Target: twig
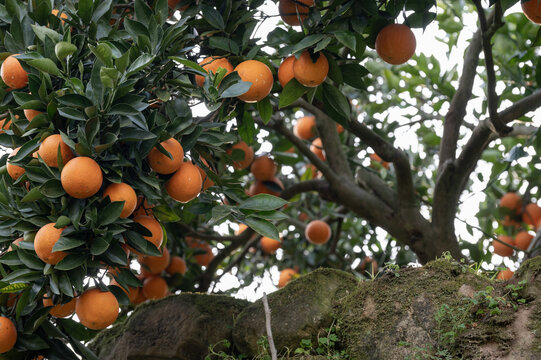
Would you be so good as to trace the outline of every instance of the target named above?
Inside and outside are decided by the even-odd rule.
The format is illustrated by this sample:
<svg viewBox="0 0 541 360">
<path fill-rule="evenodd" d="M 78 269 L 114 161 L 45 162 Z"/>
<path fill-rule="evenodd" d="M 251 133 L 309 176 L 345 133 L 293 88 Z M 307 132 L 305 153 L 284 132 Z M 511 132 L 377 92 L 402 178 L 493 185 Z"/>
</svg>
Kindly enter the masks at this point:
<svg viewBox="0 0 541 360">
<path fill-rule="evenodd" d="M 277 353 L 273 338 L 271 326 L 271 312 L 268 303 L 267 296 L 265 292 L 263 292 L 263 297 L 262 299 L 264 307 L 266 324 L 266 331 L 267 333 L 269 346 L 271 354 L 271 359 L 273 360 L 277 360 Z"/>
</svg>

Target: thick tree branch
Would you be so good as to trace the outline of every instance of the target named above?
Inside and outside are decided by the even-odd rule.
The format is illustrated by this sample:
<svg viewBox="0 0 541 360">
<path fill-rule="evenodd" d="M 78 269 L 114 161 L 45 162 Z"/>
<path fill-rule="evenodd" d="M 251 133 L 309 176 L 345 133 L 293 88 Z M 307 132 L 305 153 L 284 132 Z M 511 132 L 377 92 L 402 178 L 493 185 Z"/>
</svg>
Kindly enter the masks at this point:
<svg viewBox="0 0 541 360">
<path fill-rule="evenodd" d="M 358 167 L 356 171 L 356 182 L 364 189 L 368 191 L 372 192 L 388 205 L 390 207 L 397 210 L 397 195 L 395 191 L 379 176 L 373 172 L 366 169 L 362 167 Z"/>
<path fill-rule="evenodd" d="M 318 191 L 323 198 L 332 196 L 331 190 L 328 182 L 322 179 L 314 179 L 300 182 L 295 184 L 290 187 L 286 188 L 280 195 L 283 199 L 287 200 L 293 197 L 298 194 L 311 191 Z"/>
<path fill-rule="evenodd" d="M 515 102 L 514 104 L 503 110 L 498 115 L 501 121 L 505 123 L 508 123 L 523 116 L 527 113 L 535 110 L 541 106 L 541 90 L 539 90 Z"/>
</svg>

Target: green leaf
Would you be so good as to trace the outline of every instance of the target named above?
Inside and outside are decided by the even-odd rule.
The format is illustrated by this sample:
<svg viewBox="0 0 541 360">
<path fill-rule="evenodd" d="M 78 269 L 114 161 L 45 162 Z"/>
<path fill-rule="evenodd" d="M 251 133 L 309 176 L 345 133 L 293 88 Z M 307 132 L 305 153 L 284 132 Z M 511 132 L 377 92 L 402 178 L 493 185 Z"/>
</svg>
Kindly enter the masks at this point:
<svg viewBox="0 0 541 360">
<path fill-rule="evenodd" d="M 247 92 L 250 88 L 252 84 L 251 82 L 246 82 L 242 81 L 228 87 L 226 90 L 221 93 L 220 98 L 230 98 L 239 96 Z"/>
<path fill-rule="evenodd" d="M 60 180 L 56 179 L 48 179 L 44 184 L 39 187 L 41 193 L 45 196 L 49 198 L 57 198 L 65 194 L 65 192 L 61 184 Z"/>
<path fill-rule="evenodd" d="M 101 226 L 105 226 L 110 224 L 114 222 L 114 221 L 118 219 L 123 209 L 125 201 L 114 201 L 105 206 L 105 208 L 100 211 L 98 217 L 98 222 Z"/>
<path fill-rule="evenodd" d="M 93 0 L 80 0 L 78 3 L 78 9 L 77 13 L 86 25 L 87 24 L 89 23 L 92 17 L 93 4 Z"/>
<path fill-rule="evenodd" d="M 112 51 L 110 47 L 106 44 L 104 43 L 100 43 L 95 47 L 89 44 L 89 48 L 94 55 L 106 66 L 110 68 L 113 67 Z"/>
<path fill-rule="evenodd" d="M 366 87 L 363 77 L 369 73 L 367 69 L 361 65 L 354 63 L 349 64 L 344 64 L 340 66 L 340 71 L 341 69 L 343 79 L 345 83 L 355 88 L 360 89 L 365 89 Z"/>
<path fill-rule="evenodd" d="M 42 199 L 43 197 L 42 193 L 41 193 L 39 188 L 35 187 L 36 188 L 32 188 L 21 200 L 22 203 L 29 202 L 34 202 L 34 201 Z"/>
<path fill-rule="evenodd" d="M 35 139 L 29 141 L 22 146 L 20 148 L 17 153 L 17 154 L 10 158 L 11 162 L 18 162 L 34 152 L 39 148 L 38 141 L 39 143 L 39 138 L 35 138 Z"/>
<path fill-rule="evenodd" d="M 43 72 L 50 74 L 54 76 L 60 76 L 61 74 L 60 70 L 58 68 L 54 62 L 50 59 L 46 58 L 42 58 L 40 59 L 36 59 L 26 60 L 27 64 Z"/>
<path fill-rule="evenodd" d="M 71 224 L 71 219 L 68 217 L 63 215 L 59 217 L 58 217 L 56 222 L 54 227 L 58 229 L 63 228 Z"/>
<path fill-rule="evenodd" d="M 321 34 L 313 34 L 303 38 L 300 42 L 294 45 L 291 52 L 293 54 L 300 52 L 309 47 L 317 43 L 325 38 L 325 35 Z"/>
<path fill-rule="evenodd" d="M 326 109 L 330 109 L 330 110 L 341 118 L 336 121 L 341 120 L 346 123 L 349 119 L 350 113 L 350 108 L 349 103 L 345 95 L 341 92 L 335 87 L 327 83 L 323 83 L 323 96 L 324 104 Z"/>
<path fill-rule="evenodd" d="M 273 210 L 280 208 L 289 202 L 279 197 L 267 194 L 258 194 L 247 199 L 239 204 L 239 209 L 256 210 L 266 211 Z"/>
<path fill-rule="evenodd" d="M 209 24 L 217 29 L 222 30 L 225 28 L 224 20 L 223 19 L 220 13 L 215 9 L 207 5 L 201 5 L 201 6 L 203 17 Z"/>
<path fill-rule="evenodd" d="M 296 79 L 291 79 L 286 85 L 283 90 L 280 94 L 279 99 L 279 108 L 285 107 L 291 104 L 299 98 L 304 95 L 307 90 L 307 88 L 300 84 Z"/>
<path fill-rule="evenodd" d="M 211 48 L 215 48 L 219 49 L 238 55 L 240 51 L 238 44 L 235 41 L 228 38 L 216 36 L 212 36 L 209 40 L 209 45 Z"/>
<path fill-rule="evenodd" d="M 53 252 L 67 250 L 75 248 L 85 244 L 87 242 L 83 239 L 77 238 L 73 238 L 65 237 L 61 236 L 59 240 L 57 241 L 53 247 Z"/>
<path fill-rule="evenodd" d="M 180 221 L 180 217 L 175 213 L 171 207 L 162 205 L 158 205 L 160 206 L 155 206 L 152 210 L 153 215 L 161 222 L 175 222 Z"/>
<path fill-rule="evenodd" d="M 261 235 L 279 241 L 279 235 L 278 231 L 274 225 L 268 221 L 252 217 L 247 217 L 245 220 L 246 225 L 247 225 L 255 231 Z"/>
<path fill-rule="evenodd" d="M 70 56 L 76 52 L 77 51 L 77 47 L 69 42 L 61 41 L 55 45 L 55 54 L 60 61 L 64 60 L 66 57 Z"/>
<path fill-rule="evenodd" d="M 337 40 L 345 46 L 347 47 L 355 52 L 356 50 L 356 38 L 354 34 L 353 33 L 344 31 L 345 32 L 338 32 L 334 34 Z"/>
<path fill-rule="evenodd" d="M 126 72 L 128 77 L 129 76 L 141 70 L 150 64 L 154 59 L 156 57 L 148 54 L 142 54 L 132 63 L 131 63 Z"/>
<path fill-rule="evenodd" d="M 57 264 L 55 265 L 55 269 L 60 270 L 65 270 L 63 271 L 71 270 L 78 267 L 83 264 L 86 260 L 88 256 L 81 254 L 69 254 Z"/>
<path fill-rule="evenodd" d="M 58 98 L 59 103 L 63 105 L 76 107 L 80 107 L 84 108 L 89 107 L 93 105 L 92 101 L 86 97 L 78 94 L 68 94 Z"/>
<path fill-rule="evenodd" d="M 257 108 L 260 116 L 264 123 L 266 124 L 269 122 L 272 115 L 272 105 L 268 96 L 262 100 L 257 103 Z"/>
</svg>

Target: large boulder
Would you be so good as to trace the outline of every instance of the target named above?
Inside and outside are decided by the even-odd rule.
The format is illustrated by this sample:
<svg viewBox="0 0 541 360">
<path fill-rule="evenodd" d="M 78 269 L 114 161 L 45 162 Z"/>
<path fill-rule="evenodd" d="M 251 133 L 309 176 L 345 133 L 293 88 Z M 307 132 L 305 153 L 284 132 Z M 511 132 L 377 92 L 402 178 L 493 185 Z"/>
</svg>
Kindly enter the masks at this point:
<svg viewBox="0 0 541 360">
<path fill-rule="evenodd" d="M 333 307 L 337 301 L 349 295 L 358 286 L 358 280 L 352 275 L 335 269 L 318 269 L 289 283 L 285 288 L 269 295 L 268 300 L 271 313 L 271 322 L 274 342 L 279 352 L 287 348 L 296 349 L 302 339 L 311 339 L 315 341 L 318 334 L 321 330 L 330 327 L 334 319 Z M 242 354 L 255 357 L 261 350 L 257 341 L 266 336 L 264 307 L 261 299 L 244 309 L 237 318 L 233 333 L 233 342 L 238 351 Z"/>
<path fill-rule="evenodd" d="M 168 297 L 164 299 L 139 306 L 124 322 L 116 325 L 112 328 L 101 333 L 93 342 L 91 346 L 101 360 L 163 360 L 167 359 L 184 360 L 203 359 L 208 352 L 209 346 L 232 340 L 233 319 L 250 303 L 245 301 L 232 298 L 228 296 L 184 293 L 179 295 Z M 220 350 L 219 344 L 215 349 Z"/>
</svg>

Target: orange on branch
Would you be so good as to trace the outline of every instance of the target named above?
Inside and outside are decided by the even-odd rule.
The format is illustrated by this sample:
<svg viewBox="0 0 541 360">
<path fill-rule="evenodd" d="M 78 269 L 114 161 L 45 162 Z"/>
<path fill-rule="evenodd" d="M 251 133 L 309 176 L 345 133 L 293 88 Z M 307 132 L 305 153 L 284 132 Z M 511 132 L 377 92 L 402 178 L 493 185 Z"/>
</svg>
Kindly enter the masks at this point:
<svg viewBox="0 0 541 360">
<path fill-rule="evenodd" d="M 278 79 L 282 87 L 285 87 L 287 83 L 294 78 L 293 65 L 296 59 L 294 55 L 292 55 L 283 60 L 283 61 L 280 65 L 277 73 L 278 77 Z"/>
<path fill-rule="evenodd" d="M 508 269 L 498 272 L 496 279 L 501 280 L 509 280 L 513 277 L 514 273 L 514 272 L 509 269 Z"/>
<path fill-rule="evenodd" d="M 118 286 L 128 297 L 131 304 L 135 303 L 134 302 L 137 298 L 139 294 L 141 288 L 128 286 L 128 290 L 120 285 L 115 279 L 111 280 L 110 285 Z"/>
<path fill-rule="evenodd" d="M 234 71 L 236 71 L 240 77 L 242 81 L 252 83 L 248 91 L 237 97 L 241 100 L 248 103 L 255 103 L 265 98 L 271 91 L 273 84 L 273 76 L 271 71 L 267 65 L 257 60 L 246 60 L 235 67 Z"/>
<path fill-rule="evenodd" d="M 142 288 L 142 292 L 146 299 L 160 299 L 166 297 L 169 291 L 167 283 L 162 277 L 156 276 L 152 276 L 145 279 Z"/>
<path fill-rule="evenodd" d="M 378 154 L 372 153 L 374 154 L 370 154 L 369 157 L 373 163 L 378 163 L 386 169 L 389 169 L 390 166 L 388 162 L 382 160 L 382 159 Z"/>
<path fill-rule="evenodd" d="M 136 216 L 133 220 L 146 228 L 151 232 L 151 236 L 143 236 L 146 240 L 152 243 L 158 248 L 160 247 L 163 240 L 163 231 L 161 226 L 159 222 L 153 218 L 148 216 Z"/>
<path fill-rule="evenodd" d="M 533 235 L 532 235 L 526 231 L 522 231 L 518 233 L 517 233 L 514 240 L 514 246 L 524 251 L 526 251 L 534 237 Z"/>
<path fill-rule="evenodd" d="M 275 162 L 267 155 L 262 156 L 258 157 L 252 162 L 250 170 L 256 180 L 265 181 L 271 180 L 275 176 L 277 169 Z"/>
<path fill-rule="evenodd" d="M 75 157 L 74 153 L 71 149 L 62 139 L 60 134 L 53 134 L 44 139 L 39 148 L 37 152 L 39 155 L 48 166 L 58 168 L 58 150 L 60 146 L 61 157 L 63 165 L 66 165 L 69 161 Z"/>
<path fill-rule="evenodd" d="M 15 56 L 20 54 L 15 54 L 8 57 L 4 60 L 0 69 L 0 76 L 6 85 L 13 89 L 19 89 L 25 87 L 28 83 L 28 73 L 24 70 L 19 61 Z"/>
<path fill-rule="evenodd" d="M 509 210 L 511 212 L 518 214 L 521 212 L 522 206 L 522 201 L 521 197 L 517 194 L 513 192 L 509 192 L 505 194 L 500 198 L 500 202 L 499 204 L 500 208 L 505 208 Z"/>
<path fill-rule="evenodd" d="M 268 237 L 262 237 L 260 240 L 260 245 L 264 253 L 269 254 L 274 254 L 281 246 L 281 241 L 276 240 Z"/>
<path fill-rule="evenodd" d="M 138 261 L 141 265 L 143 270 L 144 269 L 151 274 L 155 275 L 159 274 L 166 269 L 169 264 L 170 260 L 170 254 L 168 249 L 165 246 L 161 251 L 162 255 L 158 256 L 139 256 Z"/>
<path fill-rule="evenodd" d="M 196 165 L 200 173 L 201 177 L 203 181 L 203 190 L 207 190 L 207 189 L 215 184 L 213 180 L 208 176 L 206 171 L 201 168 L 202 167 Z M 208 168 L 210 169 L 208 162 L 203 158 L 201 157 L 200 159 L 203 164 Z"/>
<path fill-rule="evenodd" d="M 172 158 L 170 158 L 166 155 L 160 152 L 156 146 L 150 152 L 147 158 L 149 165 L 156 173 L 161 174 L 169 174 L 173 173 L 179 169 L 183 161 L 184 156 L 184 152 L 182 146 L 175 138 L 171 138 L 160 143 L 160 144 L 165 150 L 171 154 Z"/>
<path fill-rule="evenodd" d="M 296 270 L 290 268 L 286 268 L 281 271 L 279 276 L 278 287 L 282 288 L 288 284 L 291 280 L 298 276 L 298 274 Z"/>
<path fill-rule="evenodd" d="M 299 16 L 301 21 L 304 21 L 308 15 L 309 11 L 309 7 L 314 6 L 314 0 L 280 0 L 279 5 L 279 13 L 283 21 L 287 24 L 293 26 L 300 26 Z"/>
<path fill-rule="evenodd" d="M 54 227 L 55 223 L 48 223 L 40 228 L 36 234 L 34 241 L 34 248 L 37 255 L 41 260 L 48 264 L 55 265 L 67 256 L 67 253 L 63 251 L 53 251 L 53 247 L 60 238 L 62 232 L 64 228 L 59 229 Z"/>
<path fill-rule="evenodd" d="M 34 117 L 42 113 L 43 112 L 35 110 L 29 109 L 25 109 L 24 112 L 24 114 L 26 118 L 29 122 L 33 120 Z"/>
<path fill-rule="evenodd" d="M 317 157 L 323 161 L 327 160 L 326 159 L 326 156 L 324 151 L 323 146 L 321 139 L 322 138 L 316 138 L 312 143 L 310 147 L 310 149 Z"/>
<path fill-rule="evenodd" d="M 8 318 L 4 316 L 0 316 L 0 353 L 5 353 L 11 350 L 14 346 L 17 340 L 17 331 L 15 326 L 13 322 Z"/>
<path fill-rule="evenodd" d="M 314 116 L 306 116 L 298 119 L 294 127 L 294 133 L 298 138 L 306 140 L 310 140 L 316 136 L 316 124 Z"/>
<path fill-rule="evenodd" d="M 254 157 L 254 152 L 252 147 L 248 146 L 244 141 L 240 141 L 232 146 L 232 147 L 225 152 L 230 156 L 232 156 L 235 149 L 244 152 L 244 157 L 239 160 L 233 160 L 233 167 L 237 170 L 242 170 L 248 168 L 252 162 Z"/>
<path fill-rule="evenodd" d="M 311 243 L 316 245 L 320 245 L 324 244 L 328 242 L 331 236 L 331 229 L 329 225 L 325 222 L 320 220 L 313 220 L 306 226 L 305 231 L 305 236 L 307 240 Z"/>
<path fill-rule="evenodd" d="M 522 0 L 521 2 L 521 6 L 524 14 L 529 20 L 536 24 L 541 24 L 541 3 L 537 0 Z"/>
<path fill-rule="evenodd" d="M 102 291 L 98 288 L 93 288 L 88 290 L 87 290 L 77 299 L 75 311 L 81 323 L 88 328 L 95 330 L 100 330 L 105 328 L 114 323 L 118 316 L 119 308 L 119 304 L 115 296 L 110 291 Z"/>
<path fill-rule="evenodd" d="M 209 244 L 205 242 L 194 240 L 187 243 L 190 248 L 204 250 L 204 253 L 200 253 L 196 255 L 194 255 L 194 257 L 197 263 L 201 266 L 207 266 L 211 262 L 214 257 L 214 255 L 211 248 Z"/>
<path fill-rule="evenodd" d="M 129 185 L 125 183 L 113 183 L 106 187 L 103 193 L 103 198 L 109 197 L 111 202 L 120 201 L 125 201 L 119 218 L 126 218 L 131 215 L 134 211 L 136 207 L 137 203 L 137 196 L 133 188 Z"/>
<path fill-rule="evenodd" d="M 260 194 L 267 194 L 276 196 L 280 196 L 280 194 L 284 189 L 283 183 L 277 177 L 273 177 L 273 178 L 265 182 L 260 181 L 256 180 L 250 187 L 248 191 L 248 196 L 252 196 Z M 279 191 L 277 191 L 273 188 L 271 188 L 265 184 L 269 182 L 273 183 L 277 188 L 282 189 Z"/>
<path fill-rule="evenodd" d="M 76 298 L 72 298 L 69 302 L 62 304 L 63 303 L 58 304 L 54 304 L 52 299 L 44 295 L 42 302 L 44 307 L 52 306 L 53 307 L 49 310 L 49 314 L 57 318 L 64 318 L 72 315 L 75 311 L 76 302 Z"/>
<path fill-rule="evenodd" d="M 180 167 L 166 183 L 166 190 L 170 197 L 182 203 L 188 202 L 197 197 L 201 191 L 203 183 L 199 168 L 190 162 L 183 162 Z"/>
<path fill-rule="evenodd" d="M 8 158 L 8 163 L 7 161 L 6 169 L 8 173 L 13 180 L 16 180 L 24 174 L 25 172 L 24 168 L 20 166 L 13 164 L 9 161 L 9 159 L 17 154 L 20 148 L 20 147 L 14 149 L 11 153 Z"/>
<path fill-rule="evenodd" d="M 187 270 L 187 266 L 185 260 L 179 256 L 172 256 L 171 259 L 170 263 L 165 270 L 169 275 L 173 275 L 178 274 L 183 275 L 185 274 Z"/>
<path fill-rule="evenodd" d="M 306 49 L 294 63 L 293 66 L 294 75 L 299 83 L 307 87 L 315 87 L 321 84 L 327 76 L 329 69 L 328 61 L 323 52 L 319 52 L 312 57 Z"/>
<path fill-rule="evenodd" d="M 391 24 L 384 27 L 377 35 L 375 45 L 377 54 L 386 62 L 393 65 L 397 65 L 405 63 L 412 57 L 415 52 L 416 46 L 416 40 L 414 34 L 408 26 L 401 24 Z"/>
<path fill-rule="evenodd" d="M 99 164 L 91 158 L 87 157 L 75 157 L 66 164 L 65 165 L 61 173 L 61 180 L 62 186 L 67 193 L 74 198 L 81 199 L 89 198 L 97 193 L 101 187 L 103 182 L 103 175 Z"/>
<path fill-rule="evenodd" d="M 525 206 L 524 211 L 522 214 L 522 221 L 527 224 L 532 226 L 536 226 L 536 225 L 541 219 L 541 207 L 534 203 L 530 203 Z"/>
<path fill-rule="evenodd" d="M 208 57 L 204 59 L 199 63 L 209 74 L 211 71 L 215 74 L 217 73 L 218 69 L 222 68 L 226 70 L 226 76 L 231 73 L 234 69 L 230 62 L 226 58 L 212 57 Z M 196 83 L 199 87 L 203 87 L 206 78 L 200 75 L 196 75 L 195 78 Z"/>
<path fill-rule="evenodd" d="M 494 253 L 503 257 L 510 256 L 513 254 L 513 248 L 509 246 L 505 245 L 508 244 L 514 246 L 514 241 L 511 237 L 503 235 L 501 235 L 497 238 L 501 241 L 492 240 L 492 245 L 494 249 L 493 253 Z"/>
</svg>

